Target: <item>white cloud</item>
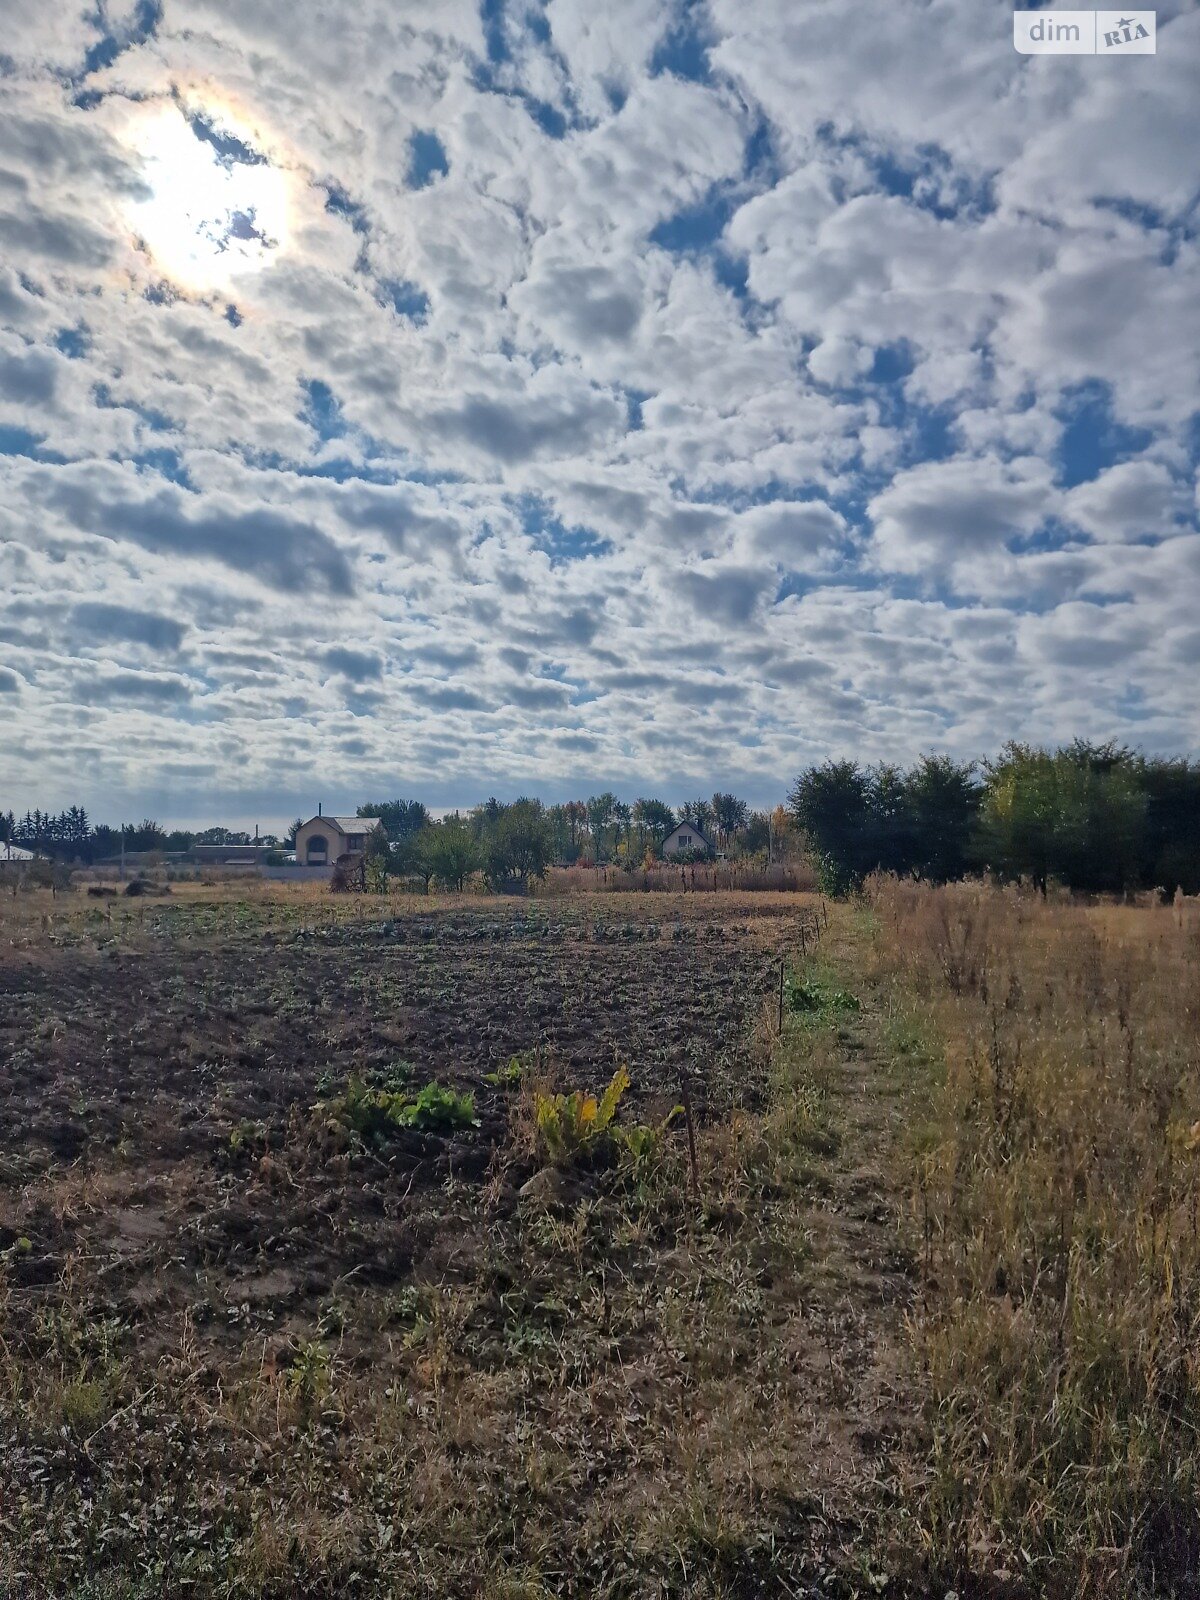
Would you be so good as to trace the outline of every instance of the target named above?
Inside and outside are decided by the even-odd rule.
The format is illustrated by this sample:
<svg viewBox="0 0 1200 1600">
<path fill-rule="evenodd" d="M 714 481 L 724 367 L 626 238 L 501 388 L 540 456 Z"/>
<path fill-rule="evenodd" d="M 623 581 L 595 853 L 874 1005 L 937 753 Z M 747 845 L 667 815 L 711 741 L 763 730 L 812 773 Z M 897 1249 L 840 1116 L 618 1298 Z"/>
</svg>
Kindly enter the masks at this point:
<svg viewBox="0 0 1200 1600">
<path fill-rule="evenodd" d="M 1187 506 L 1183 490 L 1166 467 L 1150 460 L 1141 459 L 1114 466 L 1101 473 L 1097 478 L 1072 490 L 1064 499 L 1064 514 L 1074 523 L 1098 539 L 1106 541 L 1124 541 L 1148 536 L 1163 537 L 1173 532 L 1177 520 Z"/>
<path fill-rule="evenodd" d="M 1200 12 L 1160 13 L 1159 56 L 1139 62 L 1025 61 L 1011 50 L 1009 13 L 960 0 L 710 1 L 701 14 L 711 71 L 702 83 L 658 67 L 660 49 L 697 14 L 671 0 L 511 5 L 486 20 L 474 0 L 321 6 L 314 0 L 165 0 L 156 23 L 127 0 L 85 14 L 16 0 L 0 155 L 0 631 L 13 803 L 68 804 L 88 770 L 93 808 L 141 795 L 165 812 L 209 777 L 288 811 L 313 781 L 367 788 L 402 769 L 433 803 L 470 801 L 485 787 L 681 784 L 744 771 L 773 799 L 797 762 L 835 750 L 901 758 L 930 743 L 976 755 L 1006 736 L 1122 730 L 1182 747 L 1200 738 L 1185 668 L 1195 663 L 1200 544 L 1184 505 L 1197 381 L 1197 255 L 1189 224 Z M 147 177 L 132 130 L 173 97 L 218 142 L 235 130 L 284 177 L 288 243 L 265 267 L 199 292 L 172 282 L 130 223 Z M 414 133 L 437 136 L 448 171 L 420 190 L 408 183 Z M 1077 414 L 1083 405 L 1097 418 L 1079 485 Z"/>
<path fill-rule="evenodd" d="M 885 570 L 923 575 L 931 585 L 953 580 L 957 570 L 1015 540 L 1028 537 L 1056 512 L 1058 499 L 1045 464 L 1034 458 L 1020 458 L 1007 464 L 995 457 L 958 457 L 946 461 L 926 463 L 896 475 L 889 486 L 873 498 L 869 507 L 875 530 L 871 552 Z"/>
</svg>

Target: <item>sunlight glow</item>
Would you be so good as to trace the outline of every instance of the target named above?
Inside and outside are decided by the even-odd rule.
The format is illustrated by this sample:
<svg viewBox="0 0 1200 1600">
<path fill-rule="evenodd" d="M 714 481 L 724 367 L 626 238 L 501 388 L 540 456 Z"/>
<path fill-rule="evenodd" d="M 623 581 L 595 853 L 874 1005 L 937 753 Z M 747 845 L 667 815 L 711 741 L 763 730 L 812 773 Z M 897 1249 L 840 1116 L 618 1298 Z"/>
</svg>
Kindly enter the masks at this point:
<svg viewBox="0 0 1200 1600">
<path fill-rule="evenodd" d="M 236 277 L 264 269 L 286 248 L 289 216 L 287 173 L 265 161 L 254 163 L 223 156 L 194 130 L 179 108 L 171 105 L 142 120 L 132 129 L 135 147 L 142 156 L 150 197 L 129 205 L 129 223 L 158 270 L 184 288 L 201 292 L 227 287 Z M 224 116 L 211 119 L 220 130 L 252 148 L 254 142 Z"/>
</svg>

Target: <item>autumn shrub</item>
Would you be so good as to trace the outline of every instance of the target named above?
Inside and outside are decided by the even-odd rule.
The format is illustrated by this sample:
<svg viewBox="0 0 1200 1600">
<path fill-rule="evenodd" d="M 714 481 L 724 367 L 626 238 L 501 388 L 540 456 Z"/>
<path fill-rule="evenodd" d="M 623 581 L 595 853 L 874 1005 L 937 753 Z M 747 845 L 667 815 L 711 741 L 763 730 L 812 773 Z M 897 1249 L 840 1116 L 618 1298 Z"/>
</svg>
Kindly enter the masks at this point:
<svg viewBox="0 0 1200 1600">
<path fill-rule="evenodd" d="M 600 1097 L 580 1090 L 568 1094 L 535 1092 L 534 1113 L 542 1151 L 549 1162 L 561 1165 L 582 1163 L 609 1152 L 613 1142 L 613 1121 L 622 1098 L 632 1082 L 626 1068 L 620 1065 Z"/>
</svg>

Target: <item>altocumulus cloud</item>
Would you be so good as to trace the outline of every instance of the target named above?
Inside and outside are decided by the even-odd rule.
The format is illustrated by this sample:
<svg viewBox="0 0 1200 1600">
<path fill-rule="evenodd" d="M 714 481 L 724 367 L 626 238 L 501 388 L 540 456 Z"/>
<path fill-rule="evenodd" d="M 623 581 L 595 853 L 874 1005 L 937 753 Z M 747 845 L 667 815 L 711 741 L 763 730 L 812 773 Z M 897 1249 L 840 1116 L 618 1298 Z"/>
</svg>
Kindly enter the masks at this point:
<svg viewBox="0 0 1200 1600">
<path fill-rule="evenodd" d="M 1197 746 L 1195 594 L 1200 572 L 1195 492 L 1200 280 L 1192 219 L 1200 10 L 1161 11 L 1157 57 L 1097 65 L 1017 57 L 1005 7 L 918 0 L 709 0 L 700 16 L 670 0 L 558 0 L 550 7 L 337 0 L 238 10 L 221 0 L 67 9 L 17 0 L 0 129 L 0 611 L 10 804 L 134 806 L 141 787 L 191 815 L 190 786 L 207 777 L 206 807 L 275 794 L 281 821 L 321 793 L 342 805 L 394 785 L 449 806 L 494 792 L 692 784 L 743 771 L 756 801 L 774 800 L 798 762 L 840 751 L 902 759 L 931 744 L 974 756 L 1006 737 L 1119 736 L 1178 750 Z M 201 238 L 174 233 L 173 182 L 145 130 L 169 125 L 189 175 L 235 207 Z M 237 204 L 237 195 L 280 199 L 276 236 Z"/>
</svg>

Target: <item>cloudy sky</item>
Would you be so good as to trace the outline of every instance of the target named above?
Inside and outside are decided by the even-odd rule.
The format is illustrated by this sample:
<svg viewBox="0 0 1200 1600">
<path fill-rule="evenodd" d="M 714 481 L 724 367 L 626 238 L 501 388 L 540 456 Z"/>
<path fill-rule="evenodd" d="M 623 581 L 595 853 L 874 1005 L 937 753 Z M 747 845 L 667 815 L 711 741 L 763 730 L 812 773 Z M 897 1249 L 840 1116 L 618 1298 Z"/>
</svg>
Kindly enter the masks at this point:
<svg viewBox="0 0 1200 1600">
<path fill-rule="evenodd" d="M 1200 11 L 1177 3 L 1160 10 L 1156 57 L 1019 57 L 1009 7 L 984 0 L 178 0 L 2 0 L 0 44 L 0 804 L 87 805 L 97 816 L 275 822 L 388 792 L 443 806 L 534 789 L 549 800 L 604 787 L 674 799 L 718 785 L 773 802 L 800 764 L 832 753 L 903 759 L 930 747 L 979 756 L 1009 737 L 1119 736 L 1157 751 L 1200 747 L 1200 541 L 1196 521 Z"/>
</svg>

